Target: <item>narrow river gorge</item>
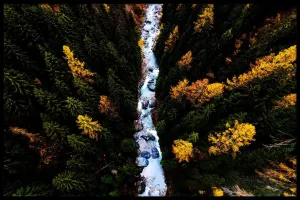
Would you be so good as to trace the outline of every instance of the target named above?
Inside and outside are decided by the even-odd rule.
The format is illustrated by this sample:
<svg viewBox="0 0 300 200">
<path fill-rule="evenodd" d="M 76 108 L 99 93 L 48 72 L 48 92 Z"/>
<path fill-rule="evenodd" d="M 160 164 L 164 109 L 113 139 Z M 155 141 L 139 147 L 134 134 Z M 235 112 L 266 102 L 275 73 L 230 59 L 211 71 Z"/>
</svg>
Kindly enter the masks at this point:
<svg viewBox="0 0 300 200">
<path fill-rule="evenodd" d="M 144 22 L 141 34 L 141 38 L 144 42 L 144 46 L 142 47 L 143 61 L 143 84 L 140 90 L 140 95 L 138 103 L 138 111 L 140 114 L 139 119 L 134 123 L 139 127 L 134 136 L 138 150 L 139 155 L 136 160 L 136 164 L 140 167 L 144 167 L 141 176 L 142 179 L 140 185 L 141 188 L 139 192 L 139 196 L 166 196 L 167 187 L 165 181 L 164 173 L 160 162 L 162 158 L 162 155 L 159 144 L 159 138 L 152 121 L 151 111 L 154 107 L 155 101 L 155 86 L 159 71 L 153 49 L 156 40 L 160 30 L 159 25 L 162 9 L 162 4 L 150 4 L 147 8 Z"/>
</svg>

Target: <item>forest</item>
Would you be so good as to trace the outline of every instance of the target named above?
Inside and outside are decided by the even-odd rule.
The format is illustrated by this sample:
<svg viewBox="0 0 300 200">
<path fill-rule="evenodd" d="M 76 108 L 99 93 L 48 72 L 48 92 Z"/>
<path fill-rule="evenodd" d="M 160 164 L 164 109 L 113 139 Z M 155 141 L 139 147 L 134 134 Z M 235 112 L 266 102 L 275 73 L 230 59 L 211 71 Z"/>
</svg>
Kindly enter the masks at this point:
<svg viewBox="0 0 300 200">
<path fill-rule="evenodd" d="M 134 124 L 141 115 L 138 109 L 141 90 L 141 81 L 145 81 L 143 68 L 145 57 L 143 49 L 148 45 L 141 38 L 143 24 L 152 23 L 145 20 L 148 4 L 4 4 L 3 31 L 4 35 L 3 58 L 3 147 L 3 170 L 4 196 L 94 196 L 101 197 L 136 196 L 142 193 L 139 183 L 144 168 L 136 165 L 136 159 L 141 153 L 133 135 L 141 129 Z M 296 108 L 296 28 L 297 12 L 295 4 L 175 4 L 163 4 L 160 15 L 159 32 L 153 50 L 159 70 L 154 91 L 156 100 L 150 113 L 159 139 L 162 167 L 167 188 L 166 196 L 296 196 L 297 181 L 296 166 L 296 132 L 297 127 Z"/>
</svg>

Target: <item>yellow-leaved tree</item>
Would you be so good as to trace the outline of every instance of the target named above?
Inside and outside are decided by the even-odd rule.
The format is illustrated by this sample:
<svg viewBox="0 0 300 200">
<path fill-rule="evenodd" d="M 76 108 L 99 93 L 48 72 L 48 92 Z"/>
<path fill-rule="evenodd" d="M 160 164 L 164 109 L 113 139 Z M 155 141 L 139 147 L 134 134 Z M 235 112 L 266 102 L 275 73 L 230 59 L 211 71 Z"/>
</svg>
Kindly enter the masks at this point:
<svg viewBox="0 0 300 200">
<path fill-rule="evenodd" d="M 223 189 L 221 189 L 217 187 L 211 187 L 213 194 L 213 196 L 223 196 L 224 194 L 222 190 Z"/>
<path fill-rule="evenodd" d="M 201 32 L 206 29 L 206 30 L 210 30 L 213 26 L 214 20 L 214 14 L 213 10 L 214 6 L 213 4 L 208 4 L 206 8 L 204 9 L 203 13 L 199 15 L 197 20 L 198 21 L 194 22 L 194 30 L 197 32 Z"/>
<path fill-rule="evenodd" d="M 170 92 L 171 98 L 176 99 L 180 99 L 185 95 L 186 95 L 188 89 L 188 85 L 189 81 L 186 79 L 182 80 L 184 81 L 179 81 L 178 85 L 176 86 L 172 86 Z"/>
<path fill-rule="evenodd" d="M 87 82 L 94 82 L 94 81 L 91 77 L 95 74 L 84 68 L 84 62 L 79 61 L 77 58 L 74 58 L 74 54 L 73 53 L 68 46 L 64 45 L 63 47 L 63 51 L 66 56 L 65 58 L 68 62 L 68 65 L 71 70 L 72 73 L 74 77 L 77 77 L 82 79 Z"/>
<path fill-rule="evenodd" d="M 213 145 L 208 149 L 209 154 L 220 155 L 218 154 L 227 153 L 231 153 L 234 159 L 235 157 L 237 152 L 239 152 L 239 148 L 243 146 L 249 145 L 251 141 L 255 141 L 254 137 L 256 133 L 255 127 L 251 124 L 247 123 L 240 123 L 236 119 L 235 122 L 234 127 L 231 128 L 230 124 L 226 123 L 227 130 L 221 133 L 215 133 L 215 135 L 210 134 L 208 137 L 208 141 L 212 143 Z"/>
<path fill-rule="evenodd" d="M 269 161 L 270 165 L 270 166 L 265 168 L 261 171 L 260 171 L 256 169 L 256 173 L 265 180 L 269 181 L 273 183 L 280 189 L 284 191 L 283 194 L 285 196 L 296 196 L 296 188 L 297 184 L 296 181 L 297 177 L 296 172 L 296 158 L 294 157 L 289 160 L 291 165 L 290 166 L 290 167 L 283 163 L 278 164 L 280 163 Z"/>
<path fill-rule="evenodd" d="M 190 158 L 194 157 L 193 156 L 193 144 L 189 142 L 180 139 L 178 140 L 174 140 L 172 147 L 172 151 L 175 155 L 175 156 L 179 163 L 183 161 L 189 162 Z"/>
<path fill-rule="evenodd" d="M 191 68 L 190 64 L 192 61 L 192 51 L 188 51 L 185 55 L 182 56 L 180 60 L 179 60 L 177 64 L 179 65 L 180 69 L 185 69 L 183 68 L 189 69 Z"/>
<path fill-rule="evenodd" d="M 100 112 L 101 113 L 107 114 L 108 115 L 112 115 L 116 114 L 115 108 L 114 106 L 108 97 L 104 95 L 102 95 L 101 97 L 100 95 L 100 100 L 98 105 L 98 109 Z"/>
<path fill-rule="evenodd" d="M 178 85 L 176 86 L 171 87 L 170 94 L 171 98 L 181 101 L 182 97 L 185 96 L 190 102 L 193 106 L 198 106 L 204 103 L 209 101 L 213 98 L 217 96 L 222 95 L 224 91 L 224 87 L 225 87 L 223 83 L 216 83 L 208 84 L 209 80 L 205 78 L 205 79 L 194 81 L 189 87 L 188 84 L 188 80 L 186 79 L 182 80 L 184 81 L 179 81 Z"/>
<path fill-rule="evenodd" d="M 106 12 L 109 13 L 110 12 L 110 8 L 107 4 L 103 4 L 104 7 Z"/>
<path fill-rule="evenodd" d="M 293 75 L 296 68 L 293 64 L 294 61 L 295 63 L 296 57 L 296 45 L 295 45 L 281 51 L 275 56 L 274 52 L 267 56 L 258 59 L 252 67 L 251 71 L 248 72 L 240 75 L 238 77 L 234 76 L 231 81 L 227 78 L 227 85 L 229 86 L 225 86 L 230 90 L 231 90 L 235 88 L 247 85 L 248 83 L 252 81 L 256 78 L 260 78 L 259 79 L 269 76 L 273 74 L 282 74 L 282 70 L 286 71 L 292 74 Z"/>
<path fill-rule="evenodd" d="M 276 102 L 277 105 L 273 107 L 276 109 L 277 108 L 289 108 L 287 107 L 296 105 L 296 94 L 294 93 L 292 94 L 290 94 L 285 96 L 281 99 L 277 101 Z"/>
<path fill-rule="evenodd" d="M 78 115 L 77 120 L 77 124 L 78 128 L 82 130 L 82 133 L 88 135 L 91 139 L 95 139 L 98 140 L 98 133 L 96 132 L 99 132 L 103 130 L 103 128 L 99 123 L 98 121 L 92 121 L 92 118 L 87 115 Z"/>
<path fill-rule="evenodd" d="M 144 45 L 144 43 L 145 43 L 143 39 L 140 39 L 138 42 L 138 46 L 142 49 Z"/>
<path fill-rule="evenodd" d="M 176 26 L 170 34 L 168 38 L 165 42 L 164 52 L 165 51 L 166 51 L 172 47 L 174 47 L 175 44 L 178 39 L 179 39 L 178 26 Z"/>
</svg>

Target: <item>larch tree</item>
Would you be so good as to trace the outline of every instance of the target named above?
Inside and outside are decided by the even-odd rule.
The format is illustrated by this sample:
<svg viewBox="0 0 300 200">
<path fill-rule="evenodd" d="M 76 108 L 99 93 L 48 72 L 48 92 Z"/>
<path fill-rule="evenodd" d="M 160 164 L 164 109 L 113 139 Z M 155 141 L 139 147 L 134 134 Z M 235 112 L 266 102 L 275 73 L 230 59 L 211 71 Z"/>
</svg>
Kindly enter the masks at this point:
<svg viewBox="0 0 300 200">
<path fill-rule="evenodd" d="M 294 93 L 292 94 L 290 94 L 283 97 L 280 100 L 276 101 L 276 106 L 275 104 L 274 108 L 289 108 L 287 107 L 296 105 L 296 94 Z"/>
<path fill-rule="evenodd" d="M 189 142 L 180 139 L 178 140 L 174 140 L 172 147 L 172 151 L 175 155 L 175 156 L 179 163 L 183 161 L 189 162 L 190 160 L 193 156 L 193 144 Z"/>
<path fill-rule="evenodd" d="M 180 69 L 185 69 L 183 68 L 189 69 L 191 68 L 190 64 L 192 61 L 192 51 L 188 51 L 185 55 L 182 56 L 180 60 L 179 60 L 177 64 L 179 65 Z"/>
<path fill-rule="evenodd" d="M 94 82 L 94 80 L 92 78 L 94 74 L 88 70 L 84 68 L 85 63 L 80 61 L 76 58 L 74 58 L 74 54 L 73 53 L 68 46 L 64 45 L 63 47 L 63 51 L 66 57 L 64 58 L 68 61 L 68 65 L 70 68 L 74 77 L 77 77 L 82 79 L 86 81 L 87 82 Z"/>
<path fill-rule="evenodd" d="M 98 106 L 98 109 L 100 112 L 101 113 L 109 115 L 114 115 L 116 114 L 115 107 L 107 96 L 103 95 L 102 96 L 101 94 L 100 99 Z"/>
<path fill-rule="evenodd" d="M 209 154 L 218 155 L 218 154 L 227 153 L 231 153 L 234 159 L 235 158 L 238 151 L 239 153 L 239 148 L 243 146 L 249 145 L 251 141 L 255 141 L 254 137 L 256 133 L 255 127 L 251 124 L 247 123 L 239 123 L 238 120 L 235 120 L 234 127 L 231 128 L 229 123 L 226 123 L 226 128 L 228 129 L 221 133 L 215 133 L 215 136 L 211 134 L 208 137 L 208 141 L 212 143 L 213 145 L 208 149 Z"/>
<path fill-rule="evenodd" d="M 179 38 L 178 26 L 176 26 L 170 34 L 168 38 L 165 42 L 165 46 L 164 51 L 166 51 L 173 47 L 174 47 L 176 42 Z"/>
<path fill-rule="evenodd" d="M 99 123 L 98 121 L 92 121 L 92 118 L 87 115 L 78 115 L 77 120 L 77 124 L 78 128 L 82 130 L 82 134 L 86 134 L 87 135 L 92 139 L 98 140 L 98 132 L 100 132 L 104 129 L 103 128 Z"/>
<path fill-rule="evenodd" d="M 277 188 L 283 191 L 283 195 L 286 196 L 296 196 L 296 189 L 297 185 L 296 180 L 297 180 L 296 167 L 296 158 L 291 158 L 289 161 L 290 166 L 284 163 L 281 163 L 270 161 L 270 166 L 269 166 L 265 168 L 261 171 L 256 169 L 256 173 L 265 180 L 269 181 L 273 183 L 277 186 Z"/>
<path fill-rule="evenodd" d="M 204 10 L 198 17 L 198 18 L 196 22 L 194 22 L 194 30 L 197 32 L 202 32 L 204 30 L 209 30 L 213 27 L 214 19 L 214 11 L 213 13 L 214 5 L 212 4 L 208 4 L 206 8 Z"/>
</svg>

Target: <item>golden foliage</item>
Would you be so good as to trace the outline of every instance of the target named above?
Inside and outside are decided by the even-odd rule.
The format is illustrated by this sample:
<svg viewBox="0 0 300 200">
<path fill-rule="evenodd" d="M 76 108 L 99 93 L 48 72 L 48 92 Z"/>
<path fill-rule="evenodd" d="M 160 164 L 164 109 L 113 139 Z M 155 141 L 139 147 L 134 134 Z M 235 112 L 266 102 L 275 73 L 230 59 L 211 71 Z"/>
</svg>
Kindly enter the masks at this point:
<svg viewBox="0 0 300 200">
<path fill-rule="evenodd" d="M 192 4 L 191 8 L 192 6 L 193 10 L 197 5 L 198 4 Z"/>
<path fill-rule="evenodd" d="M 209 101 L 213 98 L 222 94 L 223 94 L 224 90 L 224 84 L 220 83 L 216 83 L 208 84 L 209 80 L 207 78 L 193 82 L 189 87 L 188 84 L 188 80 L 186 79 L 182 80 L 184 81 L 179 81 L 178 85 L 176 86 L 171 87 L 170 94 L 171 98 L 179 100 L 184 96 L 195 106 L 197 106 Z"/>
<path fill-rule="evenodd" d="M 170 92 L 171 98 L 176 99 L 183 97 L 186 93 L 188 89 L 188 85 L 189 81 L 186 79 L 182 80 L 184 81 L 179 81 L 178 85 L 173 87 L 172 85 Z"/>
<path fill-rule="evenodd" d="M 213 187 L 211 188 L 213 192 L 213 196 L 217 196 L 217 197 L 225 195 L 224 194 L 222 190 L 222 189 L 215 187 Z"/>
<path fill-rule="evenodd" d="M 40 134 L 34 134 L 30 133 L 25 129 L 17 127 L 9 127 L 9 129 L 13 135 L 17 135 L 20 134 L 28 138 L 29 139 L 29 143 L 34 143 L 38 141 L 42 142 L 41 141 L 41 139 Z"/>
<path fill-rule="evenodd" d="M 101 97 L 100 95 L 100 102 L 99 100 L 98 111 L 99 109 L 100 113 L 104 113 L 109 115 L 114 114 L 115 114 L 115 108 L 113 104 L 111 102 L 107 96 L 102 95 Z"/>
<path fill-rule="evenodd" d="M 138 42 L 138 46 L 142 49 L 143 48 L 145 43 L 143 39 L 140 39 Z"/>
<path fill-rule="evenodd" d="M 255 63 L 254 67 L 252 67 L 251 71 L 248 72 L 240 75 L 238 77 L 234 76 L 231 81 L 227 78 L 227 84 L 228 84 L 227 88 L 230 90 L 239 87 L 247 85 L 248 83 L 252 81 L 256 78 L 263 78 L 275 73 L 280 73 L 279 69 L 280 70 L 284 70 L 291 71 L 295 70 L 295 66 L 292 64 L 296 59 L 296 45 L 290 47 L 279 52 L 278 55 L 274 56 L 274 52 L 269 55 L 258 59 Z"/>
<path fill-rule="evenodd" d="M 178 61 L 178 64 L 181 69 L 185 68 L 190 69 L 191 65 L 190 67 L 190 63 L 192 62 L 192 51 L 188 51 L 186 54 L 181 57 L 180 61 Z"/>
<path fill-rule="evenodd" d="M 211 29 L 214 22 L 214 14 L 213 10 L 214 6 L 213 4 L 208 4 L 208 6 L 204 9 L 203 13 L 199 15 L 197 20 L 198 21 L 194 22 L 194 30 L 197 32 L 202 32 L 204 27 L 206 26 L 209 29 Z"/>
<path fill-rule="evenodd" d="M 172 151 L 175 155 L 175 156 L 178 160 L 179 163 L 183 161 L 189 162 L 190 158 L 194 157 L 193 156 L 193 144 L 189 142 L 180 139 L 178 140 L 174 140 L 174 142 L 172 146 Z"/>
<path fill-rule="evenodd" d="M 262 172 L 256 169 L 256 173 L 265 180 L 269 180 L 271 182 L 276 184 L 276 186 L 284 190 L 283 195 L 286 196 L 295 196 L 296 194 L 296 166 L 296 159 L 295 157 L 291 159 L 290 158 L 291 167 L 288 167 L 286 164 L 282 163 L 278 164 L 277 162 L 270 161 L 270 166 L 263 169 Z"/>
<path fill-rule="evenodd" d="M 296 94 L 294 93 L 295 94 L 290 94 L 285 96 L 280 100 L 276 101 L 276 103 L 277 105 L 273 107 L 276 108 L 281 108 L 279 107 L 285 108 L 289 108 L 287 107 L 296 105 Z"/>
<path fill-rule="evenodd" d="M 104 7 L 107 13 L 111 12 L 110 11 L 110 8 L 107 4 L 103 4 Z"/>
<path fill-rule="evenodd" d="M 102 127 L 97 120 L 92 122 L 92 118 L 86 115 L 85 116 L 81 115 L 78 115 L 77 120 L 77 125 L 82 131 L 82 133 L 88 135 L 91 139 L 95 139 L 98 140 L 98 136 L 97 132 L 100 131 L 102 131 L 103 128 Z"/>
<path fill-rule="evenodd" d="M 40 4 L 41 7 L 44 8 L 51 10 L 51 11 L 56 13 L 60 12 L 60 9 L 59 4 L 50 4 L 52 5 L 48 4 Z"/>
<path fill-rule="evenodd" d="M 209 148 L 209 154 L 219 155 L 219 154 L 223 153 L 227 153 L 231 152 L 231 153 L 234 159 L 235 157 L 237 152 L 239 152 L 239 147 L 249 145 L 251 141 L 255 141 L 255 139 L 253 138 L 256 133 L 255 127 L 251 124 L 247 123 L 239 123 L 236 119 L 235 122 L 234 127 L 230 128 L 230 124 L 226 123 L 226 126 L 228 129 L 221 133 L 215 133 L 216 136 L 215 136 L 211 134 L 208 136 L 208 141 L 212 143 L 214 145 Z"/>
<path fill-rule="evenodd" d="M 175 45 L 176 41 L 179 39 L 178 26 L 176 26 L 170 34 L 168 38 L 165 42 L 164 52 L 165 51 L 166 51 Z"/>
<path fill-rule="evenodd" d="M 94 82 L 94 81 L 91 77 L 95 74 L 84 68 L 84 62 L 79 61 L 76 57 L 75 59 L 73 53 L 68 46 L 64 45 L 63 47 L 63 51 L 66 56 L 65 58 L 68 62 L 68 65 L 71 70 L 74 77 L 77 77 L 82 79 L 86 81 L 87 82 Z"/>
</svg>

